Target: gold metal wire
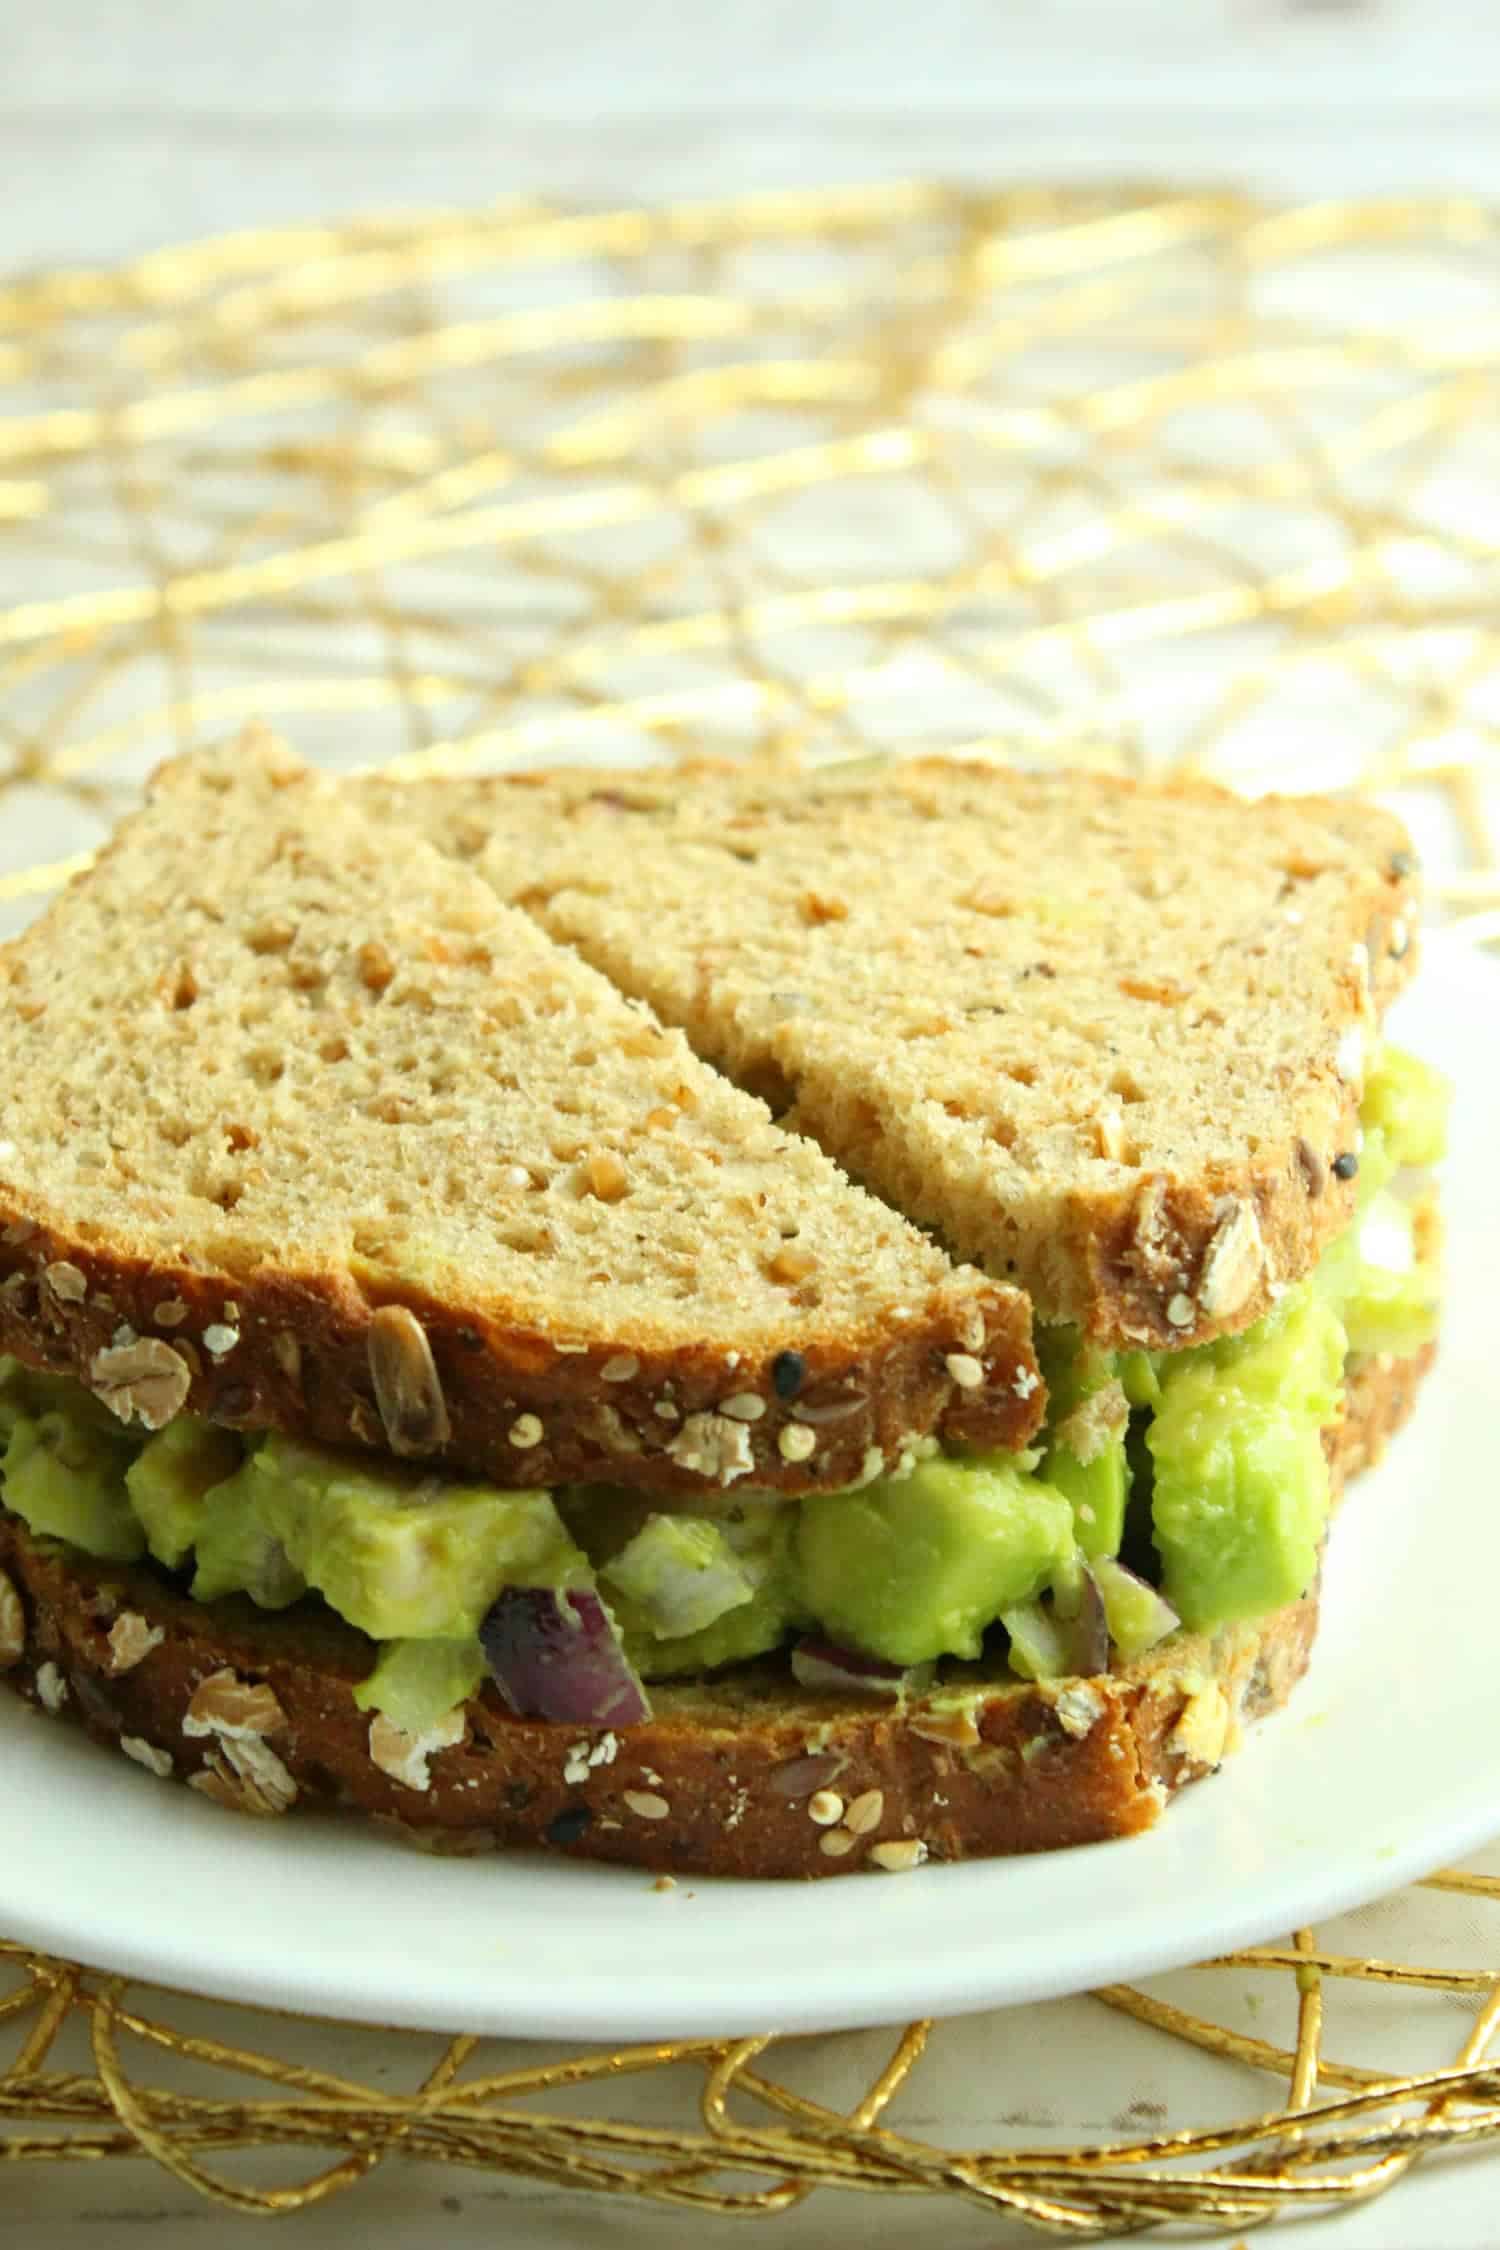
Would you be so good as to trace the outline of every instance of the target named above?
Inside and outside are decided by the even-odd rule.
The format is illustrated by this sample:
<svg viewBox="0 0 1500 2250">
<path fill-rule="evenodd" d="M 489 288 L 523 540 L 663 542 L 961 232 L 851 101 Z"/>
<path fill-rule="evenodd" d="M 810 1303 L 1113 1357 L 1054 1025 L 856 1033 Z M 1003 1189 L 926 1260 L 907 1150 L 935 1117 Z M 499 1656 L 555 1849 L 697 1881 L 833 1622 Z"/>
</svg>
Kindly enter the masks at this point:
<svg viewBox="0 0 1500 2250">
<path fill-rule="evenodd" d="M 80 866 L 156 757 L 264 716 L 334 766 L 394 761 L 410 772 L 577 757 L 672 759 L 685 751 L 827 758 L 934 746 L 1005 759 L 1198 772 L 1248 787 L 1334 785 L 1392 793 L 1435 847 L 1437 909 L 1477 944 L 1499 939 L 1500 615 L 1499 214 L 1460 197 L 1275 208 L 1239 194 L 1158 188 L 959 190 L 924 182 L 639 209 L 572 210 L 530 201 L 248 232 L 170 248 L 123 266 L 16 276 L 0 292 L 0 768 L 0 914 L 17 921 Z M 1282 2081 L 1281 2101 L 1231 2125 L 1065 2148 L 942 2149 L 890 2122 L 937 2026 L 909 2025 L 859 2103 L 835 2111 L 784 2082 L 782 2041 L 675 2042 L 486 2073 L 482 2042 L 447 2040 L 408 2095 L 291 2062 L 276 2017 L 242 2011 L 243 2045 L 191 2033 L 168 1995 L 1 1944 L 0 2163 L 150 2158 L 198 2194 L 249 2213 L 301 2210 L 400 2158 L 767 2219 L 818 2192 L 952 2197 L 1068 2240 L 1095 2240 L 1188 2218 L 1243 2232 L 1279 2213 L 1345 2206 L 1386 2190 L 1423 2156 L 1500 2139 L 1500 1965 L 1459 1970 L 1331 1952 L 1306 1930 L 1226 1965 L 1296 1985 L 1296 2037 L 1286 2049 L 1132 1988 L 1095 1996 L 1148 2029 Z M 1451 2069 L 1401 2076 L 1326 2052 L 1336 2002 L 1360 1983 L 1475 2012 Z M 651 2127 L 610 2113 L 610 2087 L 662 2072 L 682 2083 L 675 2122 Z M 1500 1877 L 1434 1876 L 1432 1895 L 1500 1910 Z M 245 2149 L 285 2153 L 286 2185 L 253 2187 L 224 2166 Z M 599 2089 L 597 2116 L 547 2105 L 578 2086 Z M 82 2026 L 92 2068 L 65 2068 L 59 2042 Z"/>
</svg>

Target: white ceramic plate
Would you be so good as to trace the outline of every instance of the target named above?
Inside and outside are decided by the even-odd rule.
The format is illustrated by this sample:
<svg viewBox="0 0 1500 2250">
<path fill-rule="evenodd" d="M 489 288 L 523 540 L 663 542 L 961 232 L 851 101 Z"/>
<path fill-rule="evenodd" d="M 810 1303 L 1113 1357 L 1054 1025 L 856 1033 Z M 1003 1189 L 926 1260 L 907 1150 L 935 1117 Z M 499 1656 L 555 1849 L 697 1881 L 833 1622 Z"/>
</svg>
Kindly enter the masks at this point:
<svg viewBox="0 0 1500 2250">
<path fill-rule="evenodd" d="M 7 1807 L 0 1863 L 0 1935 L 181 1988 L 358 2020 L 527 2035 L 620 2039 L 868 2024 L 1040 1998 L 1177 1966 L 1361 1903 L 1484 1843 L 1500 1829 L 1500 1665 L 1495 1656 L 1500 1574 L 1500 1509 L 1495 1500 L 1494 1274 L 1500 1265 L 1500 1168 L 1492 1153 L 1500 1103 L 1500 972 L 1441 946 L 1395 1028 L 1458 1082 L 1446 1199 L 1452 1219 L 1442 1355 L 1413 1424 L 1340 1514 L 1327 1570 L 1324 1622 L 1310 1673 L 1287 1712 L 1263 1726 L 1218 1777 L 1189 1791 L 1147 1837 L 1029 1859 L 794 1885 L 688 1881 L 657 1894 L 648 1875 L 526 1856 L 478 1861 L 425 1860 L 337 1820 L 236 1820 L 0 1696 L 0 1763 Z"/>
</svg>

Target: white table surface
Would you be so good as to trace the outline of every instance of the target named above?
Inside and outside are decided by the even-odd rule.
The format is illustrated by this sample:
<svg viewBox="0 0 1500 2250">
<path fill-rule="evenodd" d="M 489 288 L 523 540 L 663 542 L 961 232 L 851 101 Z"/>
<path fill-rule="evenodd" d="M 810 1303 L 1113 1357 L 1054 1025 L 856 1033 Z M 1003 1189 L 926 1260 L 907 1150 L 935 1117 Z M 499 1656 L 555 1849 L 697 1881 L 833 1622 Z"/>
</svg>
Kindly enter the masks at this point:
<svg viewBox="0 0 1500 2250">
<path fill-rule="evenodd" d="M 477 201 L 510 190 L 629 199 L 936 171 L 968 178 L 1208 176 L 1300 195 L 1439 188 L 1500 194 L 1500 13 L 1485 0 L 1315 7 L 1251 0 L 1047 0 L 1009 10 L 989 0 L 932 0 L 920 10 L 879 0 L 683 8 L 673 0 L 559 0 L 526 10 L 454 0 L 239 4 L 220 0 L 128 10 L 77 0 L 41 10 L 0 4 L 0 269 L 102 259 L 219 228 L 376 206 Z M 945 2029 L 895 2121 L 955 2144 L 1132 2132 L 1158 2103 L 1175 2122 L 1246 2113 L 1269 2088 L 1075 2001 Z M 287 2238 L 312 2245 L 598 2246 L 747 2239 L 685 2214 L 393 2166 L 348 2197 L 289 2222 Z M 249 2231 L 144 2164 L 13 2171 L 0 2186 L 0 2239 L 12 2250 L 83 2250 L 137 2240 L 168 2250 Z M 1388 2200 L 1329 2222 L 1277 2231 L 1339 2250 L 1491 2250 L 1500 2235 L 1500 2157 L 1430 2168 Z M 963 2210 L 925 2211 L 905 2201 L 819 2201 L 769 2225 L 768 2239 L 792 2247 L 903 2243 L 936 2222 L 953 2250 L 1038 2239 Z M 416 2069 L 409 2048 L 368 2034 L 288 2031 L 286 2046 L 391 2084 Z M 1370 1910 L 1336 1933 L 1347 1951 L 1414 1952 L 1434 1943 L 1435 1916 L 1404 1903 Z M 882 2051 L 876 2034 L 820 2043 L 819 2091 L 857 2093 Z M 1278 2040 L 1291 2034 L 1284 1997 L 1245 1978 L 1226 1997 L 1229 2020 Z M 1442 1922 L 1458 1958 L 1494 1961 L 1500 1946 L 1493 1915 L 1448 1904 Z M 1462 2031 L 1458 2009 L 1445 2002 L 1410 2035 L 1410 2069 L 1447 2061 Z M 231 2037 L 234 2019 L 210 2006 L 200 2020 Z M 1189 2005 L 1200 1988 L 1177 1978 L 1165 1986 Z"/>
</svg>

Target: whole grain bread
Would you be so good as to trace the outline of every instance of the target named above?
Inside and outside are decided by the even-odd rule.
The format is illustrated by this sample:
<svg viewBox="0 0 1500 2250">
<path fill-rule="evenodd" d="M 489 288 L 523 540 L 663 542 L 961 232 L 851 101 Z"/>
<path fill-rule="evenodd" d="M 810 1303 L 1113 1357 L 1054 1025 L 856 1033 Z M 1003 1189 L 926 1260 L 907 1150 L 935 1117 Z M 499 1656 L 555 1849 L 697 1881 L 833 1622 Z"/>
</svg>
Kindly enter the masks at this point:
<svg viewBox="0 0 1500 2250">
<path fill-rule="evenodd" d="M 611 1734 L 510 1716 L 488 1689 L 427 1737 L 411 1738 L 358 1710 L 350 1691 L 372 1666 L 373 1644 L 318 1607 L 267 1614 L 238 1599 L 196 1606 L 151 1568 L 110 1566 L 31 1538 L 17 1518 L 0 1512 L 0 1678 L 35 1703 L 230 1808 L 263 1815 L 339 1803 L 429 1850 L 466 1852 L 532 1844 L 651 1869 L 750 1876 L 814 1876 L 1064 1846 L 1131 1834 L 1151 1825 L 1173 1791 L 1215 1769 L 1246 1723 L 1286 1702 L 1305 1665 L 1316 1624 L 1317 1592 L 1261 1621 L 1207 1639 L 1181 1635 L 1129 1668 L 1093 1679 L 1028 1685 L 1005 1679 L 967 1702 L 940 1695 L 906 1706 L 797 1688 L 779 1659 L 654 1690 L 651 1722 Z M 1430 1352 L 1419 1361 L 1363 1361 L 1350 1378 L 1345 1420 L 1325 1436 L 1335 1481 L 1376 1456 L 1410 1406 Z M 965 1685 L 981 1684 L 978 1667 L 956 1668 Z"/>
<path fill-rule="evenodd" d="M 704 765 L 682 773 L 574 771 L 429 783 L 410 792 L 412 820 L 627 991 L 644 998 L 706 1057 L 957 1254 L 1022 1283 L 1040 1320 L 1076 1322 L 1105 1344 L 1172 1347 L 1249 1325 L 1352 1217 L 1358 1102 L 1380 1015 L 1415 964 L 1415 862 L 1401 825 L 1367 803 L 1316 798 L 1241 800 L 1207 785 L 1155 788 L 1083 773 L 1035 774 L 926 759 L 792 773 Z M 371 800 L 399 806 L 401 783 L 369 782 Z"/>
<path fill-rule="evenodd" d="M 692 1054 L 684 1040 L 412 833 L 407 807 L 384 819 L 261 736 L 168 766 L 98 859 L 0 959 L 0 1350 L 79 1376 L 125 1416 L 155 1428 L 178 1410 L 408 1456 L 519 1487 L 588 1476 L 686 1491 L 736 1482 L 793 1492 L 857 1482 L 927 1435 L 1015 1446 L 1036 1426 L 1042 1402 L 1023 1297 L 946 1255 Z"/>
</svg>

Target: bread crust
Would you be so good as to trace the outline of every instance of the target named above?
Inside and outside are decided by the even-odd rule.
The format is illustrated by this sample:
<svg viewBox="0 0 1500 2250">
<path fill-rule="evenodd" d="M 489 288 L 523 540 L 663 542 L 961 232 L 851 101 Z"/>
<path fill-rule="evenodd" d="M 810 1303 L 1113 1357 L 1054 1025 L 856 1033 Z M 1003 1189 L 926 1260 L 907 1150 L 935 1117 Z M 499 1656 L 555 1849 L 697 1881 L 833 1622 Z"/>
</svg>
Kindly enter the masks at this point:
<svg viewBox="0 0 1500 2250">
<path fill-rule="evenodd" d="M 1015 1450 L 1032 1437 L 1045 1409 L 1025 1298 L 972 1272 L 914 1304 L 904 1325 L 814 1337 L 798 1337 L 803 1370 L 795 1398 L 780 1398 L 773 1371 L 777 1354 L 745 1355 L 731 1372 L 712 1346 L 657 1345 L 637 1333 L 567 1352 L 532 1327 L 506 1326 L 414 1288 L 366 1293 L 347 1272 L 301 1273 L 262 1264 L 241 1279 L 82 1238 L 62 1220 L 0 1192 L 0 1351 L 98 1388 L 95 1361 L 121 1334 L 158 1339 L 184 1360 L 189 1383 L 179 1406 L 235 1428 L 272 1428 L 323 1443 L 389 1454 L 370 1365 L 370 1329 L 383 1305 L 405 1305 L 424 1330 L 441 1388 L 450 1434 L 422 1454 L 426 1465 L 517 1489 L 596 1479 L 661 1491 L 722 1490 L 723 1471 L 694 1468 L 670 1447 L 693 1414 L 717 1416 L 727 1395 L 758 1398 L 764 1411 L 744 1432 L 736 1480 L 789 1495 L 843 1488 L 865 1476 L 872 1448 L 889 1464 L 920 1436 Z M 983 1388 L 964 1389 L 947 1364 L 962 1345 L 987 1370 Z M 801 1461 L 783 1455 L 782 1434 L 796 1425 L 816 1430 L 816 1451 Z M 232 1302 L 234 1345 L 217 1359 L 202 1340 L 225 1320 Z M 60 1297 L 47 1274 L 60 1266 L 81 1277 L 82 1295 Z M 522 1451 L 511 1436 L 521 1413 L 537 1418 L 542 1434 Z M 628 1381 L 612 1379 L 622 1355 L 636 1363 Z M 670 1422 L 655 1411 L 664 1398 L 676 1409 Z M 170 1328 L 158 1318 L 162 1305 L 175 1309 Z"/>
<path fill-rule="evenodd" d="M 1150 1826 L 1175 1790 L 1213 1770 L 1245 1724 L 1284 1704 L 1304 1669 L 1316 1626 L 1317 1590 L 1266 1619 L 1209 1637 L 1184 1636 L 1121 1672 L 1086 1681 L 985 1684 L 977 1671 L 970 1700 L 941 1696 L 907 1707 L 792 1688 L 784 1664 L 771 1659 L 699 1684 L 656 1687 L 652 1721 L 614 1735 L 509 1716 L 488 1688 L 465 1706 L 463 1739 L 425 1746 L 377 1737 L 351 1691 L 372 1665 L 371 1643 L 326 1612 L 263 1614 L 239 1599 L 197 1606 L 153 1570 L 106 1565 L 33 1539 L 15 1517 L 0 1513 L 0 1572 L 19 1597 L 20 1646 L 0 1644 L 11 1688 L 230 1806 L 267 1813 L 298 1804 L 343 1804 L 427 1850 L 467 1852 L 540 1844 L 579 1856 L 678 1873 L 797 1878 L 1045 1849 L 1133 1834 Z M 1336 1481 L 1373 1458 L 1411 1406 L 1431 1351 L 1412 1361 L 1366 1361 L 1353 1373 L 1347 1416 L 1327 1438 Z M 212 1708 L 225 1677 L 269 1692 L 253 1747 L 213 1728 Z"/>
</svg>

